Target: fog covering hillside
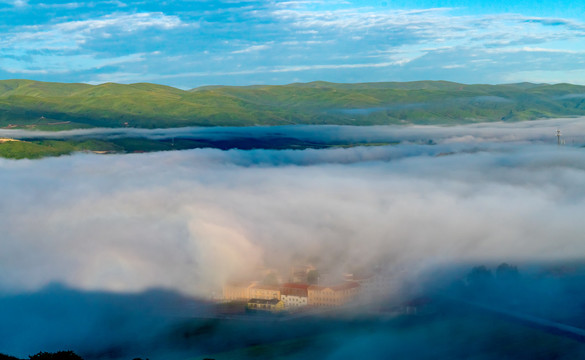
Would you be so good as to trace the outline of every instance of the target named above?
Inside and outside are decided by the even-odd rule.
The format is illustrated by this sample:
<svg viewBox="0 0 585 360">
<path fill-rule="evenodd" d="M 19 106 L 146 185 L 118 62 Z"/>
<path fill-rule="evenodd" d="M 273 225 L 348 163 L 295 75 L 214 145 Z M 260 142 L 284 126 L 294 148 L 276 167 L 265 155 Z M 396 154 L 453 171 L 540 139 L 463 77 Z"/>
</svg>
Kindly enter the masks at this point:
<svg viewBox="0 0 585 360">
<path fill-rule="evenodd" d="M 204 149 L 104 156 L 86 153 L 38 160 L 0 160 L 0 319 L 0 353 L 25 358 L 40 351 L 72 350 L 88 359 L 286 358 L 387 358 L 389 353 L 396 358 L 567 359 L 584 357 L 585 306 L 584 226 L 585 200 L 585 121 L 579 118 L 442 127 L 432 126 L 354 127 L 282 127 L 275 130 L 282 136 L 322 142 L 344 139 L 354 141 L 397 140 L 396 145 L 294 150 L 254 149 Z M 379 292 L 366 303 L 339 311 L 285 320 L 277 318 L 236 319 L 215 317 L 208 306 L 228 280 L 254 275 L 260 269 L 274 269 L 286 274 L 292 265 L 310 263 L 333 278 L 353 269 L 371 269 L 381 277 Z M 182 132 L 217 140 L 275 133 L 273 128 L 203 129 L 123 130 L 151 138 L 175 136 Z M 69 136 L 101 136 L 106 140 L 121 135 L 110 129 L 74 130 Z M 419 298 L 428 299 L 430 307 L 417 314 L 405 312 L 406 304 Z M 564 145 L 557 145 L 556 129 L 561 128 Z M 502 263 L 510 264 L 506 273 L 498 270 Z M 46 131 L 46 138 L 63 135 Z"/>
<path fill-rule="evenodd" d="M 128 127 L 147 128 L 190 126 L 233 126 L 315 124 L 362 125 L 385 124 L 456 124 L 486 121 L 514 121 L 566 116 L 585 115 L 585 87 L 567 84 L 552 85 L 524 83 L 501 85 L 471 85 L 442 81 L 393 82 L 344 84 L 322 82 L 298 83 L 280 86 L 207 86 L 186 91 L 166 86 L 144 83 L 126 85 L 111 83 L 98 85 L 51 83 L 23 80 L 1 80 L 0 85 L 0 126 L 25 127 L 54 130 L 85 127 Z"/>
</svg>

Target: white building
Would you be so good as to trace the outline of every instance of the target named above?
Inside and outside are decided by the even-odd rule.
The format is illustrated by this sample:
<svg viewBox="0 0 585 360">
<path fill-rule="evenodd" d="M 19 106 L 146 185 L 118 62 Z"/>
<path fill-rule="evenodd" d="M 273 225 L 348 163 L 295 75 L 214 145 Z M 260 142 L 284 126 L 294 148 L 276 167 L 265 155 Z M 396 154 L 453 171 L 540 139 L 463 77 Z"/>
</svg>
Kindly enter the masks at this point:
<svg viewBox="0 0 585 360">
<path fill-rule="evenodd" d="M 308 284 L 301 284 L 290 283 L 284 284 L 281 288 L 281 300 L 283 301 L 285 309 L 293 309 L 309 305 L 308 304 Z"/>
</svg>

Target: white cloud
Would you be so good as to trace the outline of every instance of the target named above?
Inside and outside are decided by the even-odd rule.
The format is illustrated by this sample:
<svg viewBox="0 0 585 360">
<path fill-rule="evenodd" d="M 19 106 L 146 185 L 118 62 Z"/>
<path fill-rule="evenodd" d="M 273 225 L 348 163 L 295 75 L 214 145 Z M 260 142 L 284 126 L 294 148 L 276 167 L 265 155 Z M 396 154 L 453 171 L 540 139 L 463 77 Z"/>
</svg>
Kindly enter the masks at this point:
<svg viewBox="0 0 585 360">
<path fill-rule="evenodd" d="M 230 52 L 233 54 L 241 54 L 246 53 L 257 52 L 263 50 L 269 49 L 271 47 L 270 46 L 266 44 L 261 44 L 263 45 L 252 45 L 243 49 Z"/>
<path fill-rule="evenodd" d="M 285 22 L 289 22 L 296 27 L 303 28 L 307 31 L 328 28 L 337 28 L 350 31 L 397 26 L 408 26 L 414 29 L 422 22 L 427 22 L 427 27 L 430 25 L 440 25 L 442 20 L 447 17 L 444 14 L 450 10 L 444 8 L 438 9 L 381 11 L 364 8 L 355 8 L 353 9 L 346 9 L 323 11 L 297 10 L 288 9 L 284 10 L 276 10 L 271 12 L 271 16 Z M 441 28 L 446 27 L 441 24 Z"/>
<path fill-rule="evenodd" d="M 108 38 L 115 37 L 122 33 L 129 34 L 150 28 L 155 28 L 167 30 L 185 25 L 178 17 L 166 15 L 162 13 L 139 13 L 135 14 L 114 14 L 95 19 L 75 21 L 69 21 L 45 25 L 23 26 L 14 29 L 0 41 L 4 54 L 4 58 L 0 60 L 0 67 L 9 72 L 26 74 L 67 73 L 92 69 L 133 61 L 141 61 L 145 55 L 141 53 L 101 56 L 95 50 L 91 51 L 84 50 L 84 47 L 97 38 Z"/>
<path fill-rule="evenodd" d="M 109 66 L 121 64 L 130 62 L 134 63 L 143 61 L 146 55 L 142 53 L 139 53 L 130 55 L 104 58 L 99 58 L 89 55 L 52 56 L 41 55 L 37 56 L 31 61 L 24 63 L 10 59 L 6 59 L 0 60 L 0 69 L 13 74 L 36 74 L 59 73 L 64 74 L 76 71 L 81 71 L 91 69 L 97 69 Z"/>
<path fill-rule="evenodd" d="M 454 69 L 461 68 L 465 67 L 465 65 L 459 64 L 451 64 L 449 65 L 444 65 L 443 68 L 446 69 Z"/>
<path fill-rule="evenodd" d="M 460 47 L 491 51 L 504 51 L 509 48 L 533 49 L 533 51 L 570 51 L 564 48 L 558 48 L 555 42 L 582 39 L 584 25 L 570 20 L 524 17 L 519 15 L 455 16 L 450 14 L 451 9 L 446 8 L 413 10 L 387 10 L 381 11 L 368 8 L 349 8 L 334 10 L 316 10 L 296 9 L 276 10 L 269 14 L 279 21 L 298 28 L 297 33 L 311 34 L 317 38 L 334 37 L 342 39 L 354 39 L 356 48 L 364 44 L 371 51 L 379 51 L 379 47 L 386 47 L 391 51 L 422 49 L 427 53 Z M 530 44 L 549 44 L 538 47 Z"/>
<path fill-rule="evenodd" d="M 0 3 L 3 3 L 11 5 L 15 7 L 23 7 L 28 6 L 28 1 L 26 0 L 0 0 Z"/>
<path fill-rule="evenodd" d="M 133 32 L 145 28 L 154 27 L 164 29 L 171 29 L 183 25 L 182 21 L 177 16 L 171 15 L 166 15 L 162 13 L 138 13 L 136 14 L 131 14 L 109 15 L 99 19 L 93 19 L 89 20 L 65 22 L 54 26 L 55 29 L 66 31 L 75 31 L 88 32 L 111 27 L 124 32 Z"/>
<path fill-rule="evenodd" d="M 539 47 L 521 46 L 523 47 L 508 47 L 497 49 L 486 49 L 484 53 L 518 53 L 522 52 L 533 53 L 542 53 L 563 54 L 581 54 L 585 53 L 585 49 L 582 51 L 571 50 L 565 49 L 559 49 Z"/>
<path fill-rule="evenodd" d="M 81 45 L 86 43 L 94 37 L 107 35 L 120 32 L 130 33 L 149 28 L 171 29 L 184 25 L 182 21 L 176 16 L 170 16 L 160 13 L 138 13 L 136 14 L 114 14 L 95 19 L 76 21 L 68 21 L 54 24 L 17 27 L 3 38 L 0 42 L 6 52 L 19 52 L 23 50 L 65 50 L 78 49 Z"/>
<path fill-rule="evenodd" d="M 34 5 L 37 7 L 47 9 L 57 9 L 55 8 L 64 9 L 74 9 L 86 6 L 86 4 L 78 2 L 72 2 L 68 3 L 41 3 Z"/>
</svg>

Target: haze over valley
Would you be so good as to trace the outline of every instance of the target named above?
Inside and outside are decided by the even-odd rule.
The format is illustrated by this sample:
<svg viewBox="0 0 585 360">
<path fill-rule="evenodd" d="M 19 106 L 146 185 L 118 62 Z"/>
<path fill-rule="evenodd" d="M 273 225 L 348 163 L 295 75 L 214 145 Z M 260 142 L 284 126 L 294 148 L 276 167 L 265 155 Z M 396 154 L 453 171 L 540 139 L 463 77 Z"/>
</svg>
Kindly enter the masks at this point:
<svg viewBox="0 0 585 360">
<path fill-rule="evenodd" d="M 459 278 L 447 269 L 454 267 L 462 274 L 479 265 L 515 264 L 523 274 L 534 274 L 538 269 L 576 261 L 583 251 L 581 214 L 585 209 L 583 148 L 585 128 L 581 119 L 557 119 L 509 124 L 502 123 L 453 126 L 227 128 L 148 130 L 75 130 L 61 135 L 53 132 L 37 133 L 41 137 L 126 137 L 136 133 L 145 138 L 193 136 L 210 139 L 263 138 L 271 134 L 318 143 L 392 142 L 388 145 L 292 150 L 255 149 L 241 150 L 199 149 L 148 153 L 99 155 L 83 153 L 39 160 L 0 160 L 3 240 L 0 244 L 0 288 L 3 294 L 5 323 L 0 349 L 21 357 L 37 351 L 56 351 L 65 346 L 93 358 L 96 347 L 106 351 L 122 346 L 120 357 L 135 355 L 143 336 L 154 336 L 157 342 L 170 328 L 157 326 L 135 338 L 131 329 L 142 326 L 141 314 L 122 316 L 104 300 L 117 294 L 147 299 L 153 288 L 181 294 L 182 299 L 142 300 L 156 316 L 147 323 L 173 324 L 176 320 L 210 313 L 208 305 L 195 305 L 194 301 L 208 302 L 221 296 L 222 285 L 234 279 L 254 278 L 262 268 L 286 275 L 291 267 L 309 263 L 332 277 L 358 269 L 374 271 L 382 278 L 378 300 L 400 301 L 424 292 L 427 274 L 443 268 L 445 280 Z M 73 337 L 67 332 L 24 331 L 25 327 L 46 326 L 50 315 L 42 310 L 54 296 L 65 296 L 73 302 L 57 306 L 62 316 L 60 328 L 81 327 L 88 337 Z M 99 312 L 80 324 L 73 319 L 78 311 L 93 311 L 86 307 L 87 301 L 100 303 Z M 95 344 L 90 329 L 113 333 Z M 100 319 L 124 323 L 123 328 L 115 329 Z M 562 145 L 557 145 L 556 128 L 563 128 Z M 25 315 L 15 307 L 30 310 L 35 316 Z M 31 298 L 25 302 L 12 300 L 16 296 Z M 92 298 L 105 291 L 112 295 L 105 297 Z M 349 312 L 359 314 L 372 305 Z M 563 290 L 557 295 L 572 300 Z M 319 353 L 334 351 L 328 346 Z M 82 294 L 66 293 L 74 289 Z"/>
</svg>

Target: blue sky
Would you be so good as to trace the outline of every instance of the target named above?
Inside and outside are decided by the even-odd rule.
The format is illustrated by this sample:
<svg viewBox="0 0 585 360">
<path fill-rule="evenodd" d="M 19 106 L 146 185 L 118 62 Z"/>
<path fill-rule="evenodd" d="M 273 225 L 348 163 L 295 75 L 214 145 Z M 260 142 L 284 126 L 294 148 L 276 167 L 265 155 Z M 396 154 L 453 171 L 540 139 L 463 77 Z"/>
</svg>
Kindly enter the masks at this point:
<svg viewBox="0 0 585 360">
<path fill-rule="evenodd" d="M 25 78 L 45 81 L 99 83 L 108 82 L 153 82 L 187 89 L 208 84 L 242 85 L 257 84 L 279 84 L 320 80 L 340 82 L 447 80 L 469 83 L 504 83 L 526 81 L 555 83 L 560 82 L 585 83 L 585 2 L 514 0 L 514 5 L 502 0 L 481 1 L 463 0 L 429 1 L 388 0 L 378 1 L 356 0 L 213 1 L 197 0 L 140 1 L 128 0 L 63 1 L 0 0 L 0 79 Z"/>
</svg>

